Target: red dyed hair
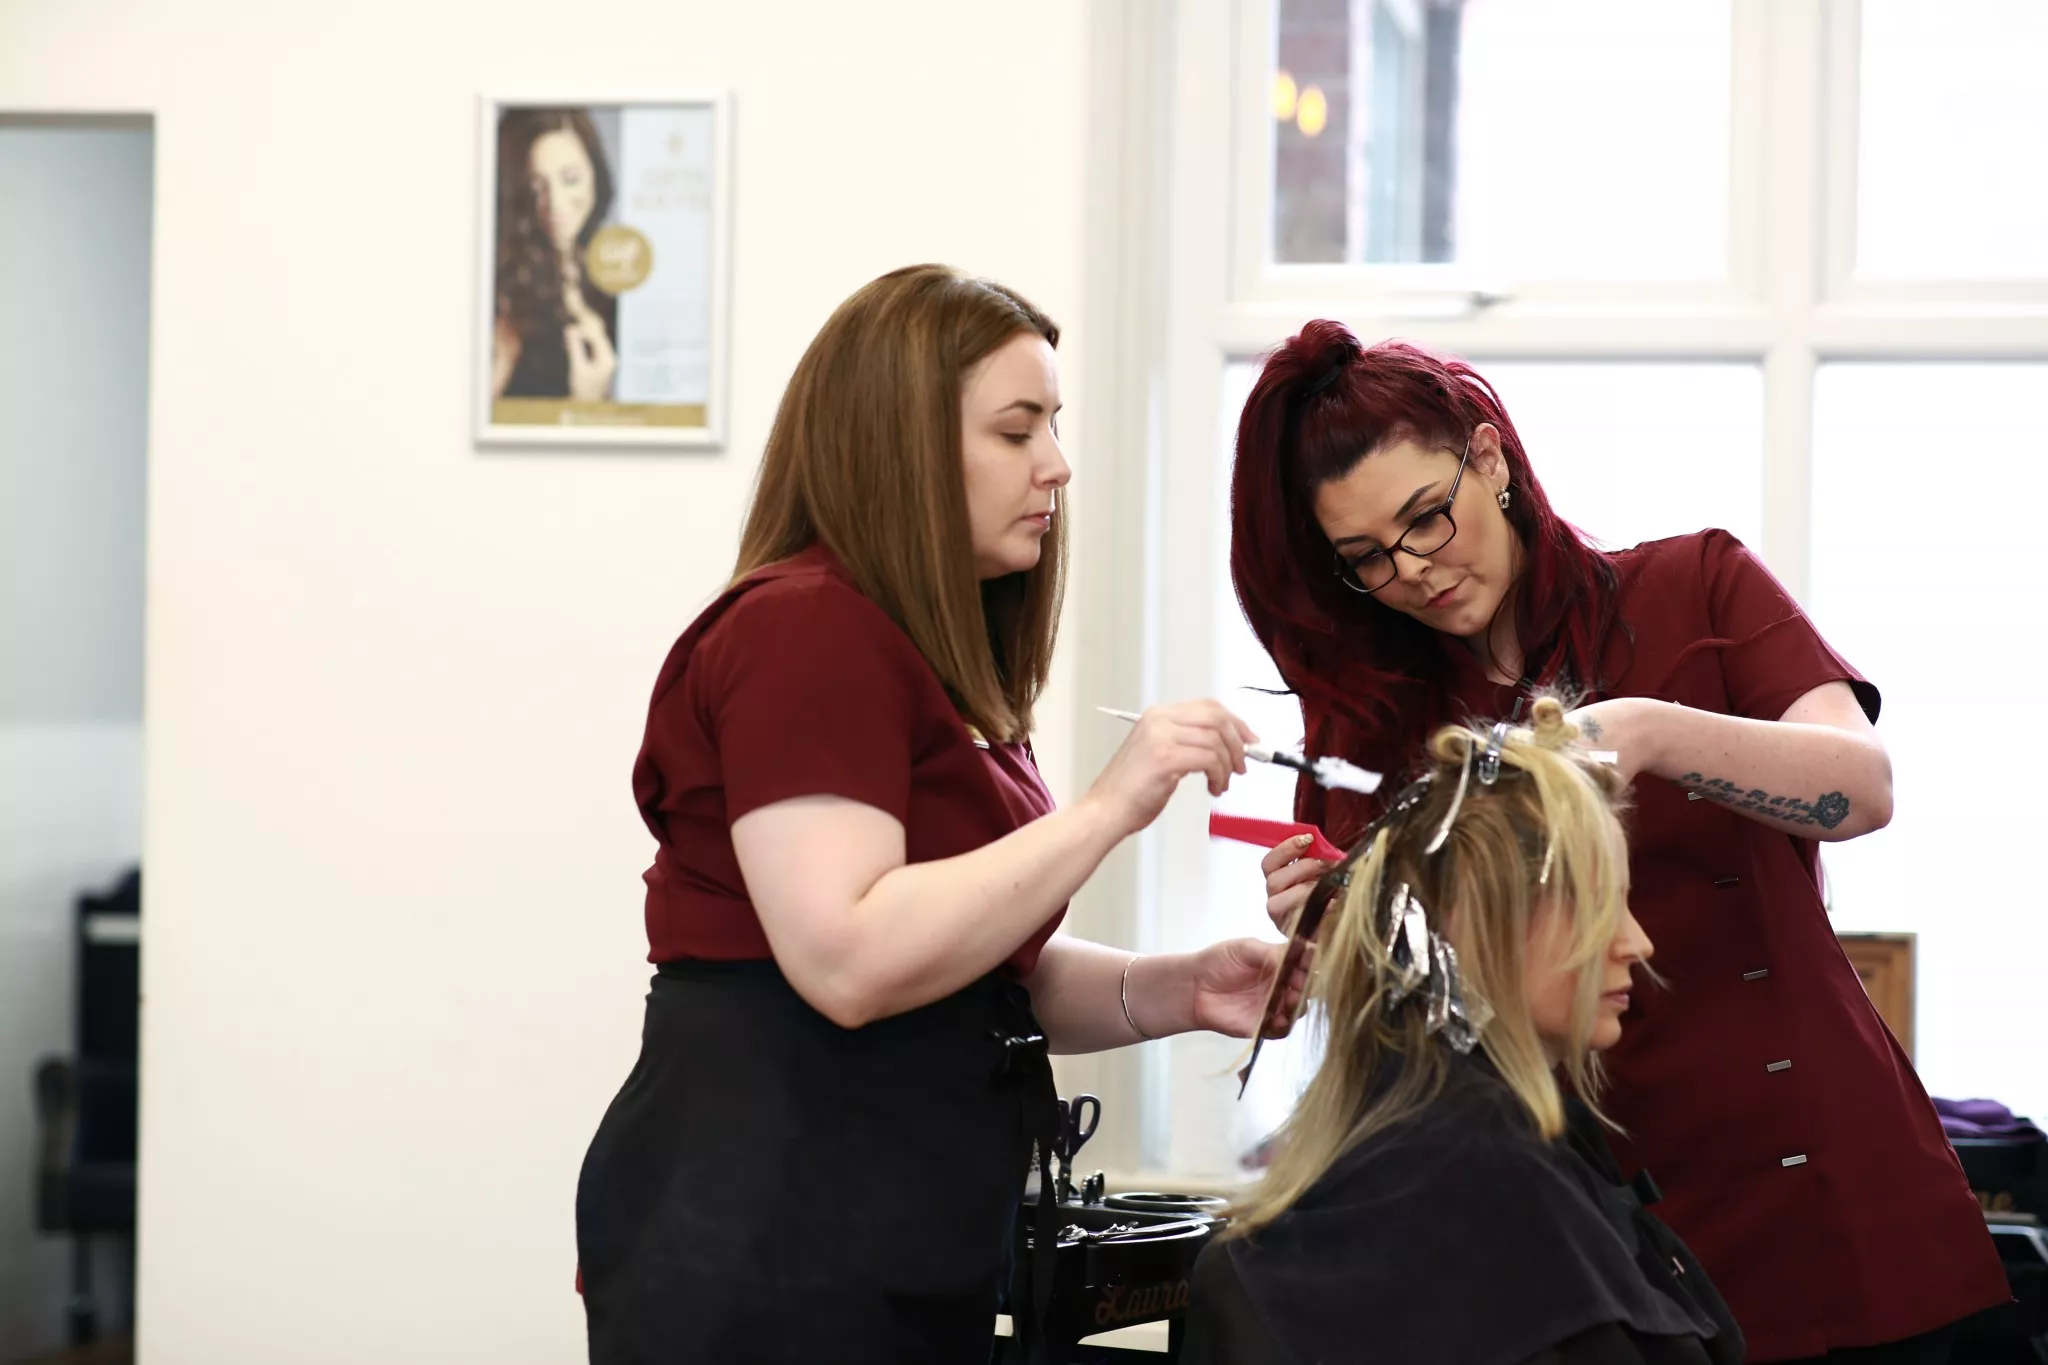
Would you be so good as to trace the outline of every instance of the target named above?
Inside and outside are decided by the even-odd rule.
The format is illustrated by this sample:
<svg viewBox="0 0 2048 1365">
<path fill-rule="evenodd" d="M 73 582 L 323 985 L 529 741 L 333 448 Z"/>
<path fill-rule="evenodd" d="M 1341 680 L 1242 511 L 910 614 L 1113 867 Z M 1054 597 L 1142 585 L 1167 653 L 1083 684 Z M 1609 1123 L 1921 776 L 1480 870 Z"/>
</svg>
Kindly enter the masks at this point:
<svg viewBox="0 0 2048 1365">
<path fill-rule="evenodd" d="M 1600 656 L 1615 622 L 1617 579 L 1609 559 L 1554 512 L 1494 389 L 1466 363 L 1395 340 L 1364 348 L 1341 323 L 1316 319 L 1269 356 L 1241 416 L 1232 483 L 1231 571 L 1238 598 L 1252 629 L 1303 706 L 1310 754 L 1336 754 L 1393 776 L 1418 757 L 1429 733 L 1449 717 L 1450 673 L 1440 633 L 1339 581 L 1336 554 L 1315 519 L 1312 500 L 1319 485 L 1347 474 L 1374 450 L 1405 437 L 1457 452 L 1482 421 L 1497 428 L 1514 495 L 1506 516 L 1521 542 L 1525 558 L 1510 603 L 1530 683 L 1592 693 L 1600 689 Z M 1323 792 L 1304 779 L 1297 796 L 1298 817 L 1322 824 L 1339 843 L 1348 843 L 1376 811 L 1377 802 L 1342 800 L 1325 805 Z"/>
</svg>

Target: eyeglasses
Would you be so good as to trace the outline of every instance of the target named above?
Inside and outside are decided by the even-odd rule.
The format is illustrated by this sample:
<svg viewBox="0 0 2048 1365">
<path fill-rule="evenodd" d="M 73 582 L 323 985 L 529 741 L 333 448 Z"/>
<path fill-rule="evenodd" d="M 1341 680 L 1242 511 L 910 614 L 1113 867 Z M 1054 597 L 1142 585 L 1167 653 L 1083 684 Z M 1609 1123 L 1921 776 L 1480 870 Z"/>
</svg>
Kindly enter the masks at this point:
<svg viewBox="0 0 2048 1365">
<path fill-rule="evenodd" d="M 1469 455 L 1469 437 L 1446 500 L 1414 518 L 1398 541 L 1389 549 L 1374 549 L 1354 558 L 1348 558 L 1340 551 L 1337 556 L 1336 572 L 1341 581 L 1353 591 L 1368 594 L 1376 593 L 1394 581 L 1398 573 L 1393 556 L 1396 550 L 1420 558 L 1437 553 L 1455 537 L 1456 525 L 1451 512 Z"/>
</svg>

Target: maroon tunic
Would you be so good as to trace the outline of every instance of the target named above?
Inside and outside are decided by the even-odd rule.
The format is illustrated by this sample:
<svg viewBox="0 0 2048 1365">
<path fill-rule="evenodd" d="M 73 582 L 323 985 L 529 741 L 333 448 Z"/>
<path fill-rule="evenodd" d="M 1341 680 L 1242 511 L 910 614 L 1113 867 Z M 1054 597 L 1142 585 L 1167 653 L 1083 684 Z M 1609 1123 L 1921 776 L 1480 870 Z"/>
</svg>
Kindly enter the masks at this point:
<svg viewBox="0 0 2048 1365">
<path fill-rule="evenodd" d="M 1913 1067 L 1881 1021 L 1839 945 L 1821 900 L 1816 843 L 1759 824 L 1657 777 L 1638 776 L 1630 819 L 1632 907 L 1656 945 L 1655 966 L 1670 988 L 1637 991 L 1621 1043 L 1605 1056 L 1611 1084 L 1603 1106 L 1631 1135 L 1615 1143 L 1625 1168 L 1647 1167 L 1666 1194 L 1656 1212 L 1689 1243 L 1732 1308 L 1759 1362 L 1907 1338 L 2006 1300 L 2009 1289 L 1977 1205 Z M 1713 529 L 1616 553 L 1621 631 L 1606 650 L 1607 697 L 1644 695 L 1728 715 L 1775 721 L 1800 697 L 1827 682 L 1848 681 L 1874 720 L 1879 695 L 1820 635 L 1779 583 L 1731 534 Z M 1467 650 L 1449 640 L 1458 702 L 1476 718 L 1507 717 L 1518 702 L 1514 687 L 1492 684 Z M 1297 799 L 1300 816 L 1338 832 L 1370 815 L 1356 798 L 1306 787 Z M 1339 716 L 1308 716 L 1309 752 L 1345 754 L 1349 724 Z"/>
<path fill-rule="evenodd" d="M 905 826 L 907 862 L 924 862 L 969 853 L 1050 811 L 1054 805 L 1027 743 L 984 743 L 969 733 L 932 669 L 907 636 L 880 607 L 857 590 L 830 552 L 816 547 L 755 574 L 708 606 L 673 647 L 659 675 L 634 779 L 635 798 L 659 845 L 645 882 L 650 961 L 767 959 L 773 956 L 743 881 L 730 836 L 730 822 L 766 805 L 804 795 L 839 795 L 888 812 Z M 1037 930 L 1008 961 L 1018 975 L 1029 974 L 1064 911 Z"/>
</svg>

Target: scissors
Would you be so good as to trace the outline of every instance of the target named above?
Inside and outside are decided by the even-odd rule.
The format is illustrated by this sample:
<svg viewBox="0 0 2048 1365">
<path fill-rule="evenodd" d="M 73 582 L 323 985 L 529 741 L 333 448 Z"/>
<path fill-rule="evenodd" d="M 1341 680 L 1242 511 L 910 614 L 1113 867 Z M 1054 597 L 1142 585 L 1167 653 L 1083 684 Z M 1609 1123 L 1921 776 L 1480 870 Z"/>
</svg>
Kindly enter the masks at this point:
<svg viewBox="0 0 2048 1365">
<path fill-rule="evenodd" d="M 1073 1158 L 1098 1128 L 1102 1107 L 1100 1099 L 1092 1094 L 1083 1094 L 1071 1100 L 1058 1100 L 1060 1124 L 1054 1144 L 1054 1154 L 1059 1163 L 1058 1198 L 1063 1202 L 1072 1202 L 1076 1194 L 1071 1178 Z"/>
</svg>

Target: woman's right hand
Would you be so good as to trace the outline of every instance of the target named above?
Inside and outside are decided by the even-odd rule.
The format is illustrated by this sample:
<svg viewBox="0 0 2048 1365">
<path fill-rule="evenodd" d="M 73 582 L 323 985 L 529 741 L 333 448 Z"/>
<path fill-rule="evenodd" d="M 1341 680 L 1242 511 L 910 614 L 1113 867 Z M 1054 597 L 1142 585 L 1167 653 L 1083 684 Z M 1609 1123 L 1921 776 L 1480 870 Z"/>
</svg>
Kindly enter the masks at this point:
<svg viewBox="0 0 2048 1365">
<path fill-rule="evenodd" d="M 564 340 L 568 358 L 570 399 L 591 402 L 608 400 L 617 366 L 617 356 L 603 320 L 589 305 L 582 290 L 580 270 L 573 258 L 565 260 L 563 272 L 563 302 L 571 320 L 564 330 Z"/>
<path fill-rule="evenodd" d="M 1236 716 L 1212 699 L 1154 706 L 1144 712 L 1083 799 L 1106 810 L 1120 837 L 1146 828 L 1159 816 L 1182 778 L 1197 772 L 1205 775 L 1211 796 L 1221 796 L 1233 774 L 1245 772 L 1245 745 L 1257 742 L 1257 736 Z"/>
<path fill-rule="evenodd" d="M 1261 867 L 1266 877 L 1267 913 L 1282 934 L 1288 933 L 1292 922 L 1317 882 L 1331 864 L 1302 854 L 1312 841 L 1312 835 L 1293 836 L 1273 847 L 1262 860 Z"/>
<path fill-rule="evenodd" d="M 575 401 L 595 402 L 608 400 L 617 366 L 616 355 L 606 335 L 603 322 L 590 313 L 586 322 L 573 323 L 564 329 L 564 342 L 568 357 L 569 397 Z"/>
</svg>

